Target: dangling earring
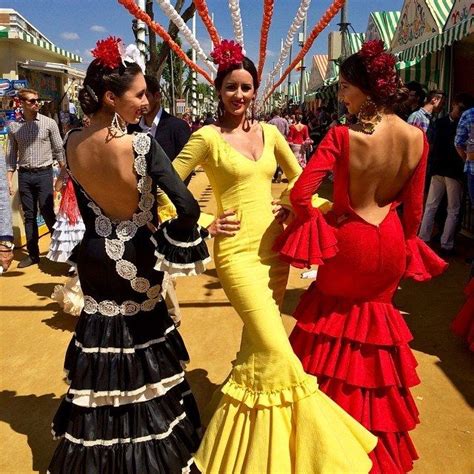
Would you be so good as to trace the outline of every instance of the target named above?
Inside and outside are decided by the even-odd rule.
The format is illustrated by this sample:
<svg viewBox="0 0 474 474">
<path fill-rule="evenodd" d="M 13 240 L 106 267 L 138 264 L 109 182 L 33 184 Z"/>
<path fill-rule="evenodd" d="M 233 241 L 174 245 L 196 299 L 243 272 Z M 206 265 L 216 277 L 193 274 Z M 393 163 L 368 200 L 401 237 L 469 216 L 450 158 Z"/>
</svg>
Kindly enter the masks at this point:
<svg viewBox="0 0 474 474">
<path fill-rule="evenodd" d="M 252 124 L 254 123 L 255 119 L 255 99 L 252 100 L 251 111 L 251 120 Z"/>
<path fill-rule="evenodd" d="M 360 131 L 366 134 L 372 134 L 374 131 L 377 124 L 381 122 L 382 116 L 379 111 L 377 106 L 373 100 L 368 96 L 362 105 L 357 115 L 357 118 L 360 125 L 361 129 Z"/>
<path fill-rule="evenodd" d="M 126 123 L 120 116 L 117 112 L 115 112 L 111 123 L 109 127 L 110 131 L 113 136 L 123 136 L 123 135 L 127 134 L 127 128 Z"/>
<path fill-rule="evenodd" d="M 219 120 L 221 120 L 222 119 L 224 115 L 225 109 L 222 99 L 219 96 L 219 100 L 217 108 L 217 115 Z"/>
</svg>

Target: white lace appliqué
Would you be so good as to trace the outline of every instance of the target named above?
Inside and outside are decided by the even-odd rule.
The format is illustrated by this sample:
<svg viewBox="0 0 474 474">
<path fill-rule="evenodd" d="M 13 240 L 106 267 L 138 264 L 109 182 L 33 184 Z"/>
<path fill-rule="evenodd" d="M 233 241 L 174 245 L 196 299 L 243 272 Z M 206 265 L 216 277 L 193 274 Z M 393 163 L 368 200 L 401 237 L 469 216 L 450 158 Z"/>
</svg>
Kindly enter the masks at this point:
<svg viewBox="0 0 474 474">
<path fill-rule="evenodd" d="M 134 238 L 139 228 L 151 221 L 153 217 L 151 210 L 155 202 L 155 198 L 152 192 L 153 179 L 147 175 L 147 163 L 145 155 L 149 152 L 151 144 L 151 138 L 145 133 L 135 135 L 133 142 L 133 147 L 136 154 L 134 161 L 134 168 L 139 177 L 137 187 L 140 194 L 139 205 L 139 210 L 135 212 L 131 220 L 121 221 L 114 221 L 103 214 L 100 208 L 89 198 L 88 205 L 96 215 L 95 224 L 96 233 L 100 236 L 105 238 L 105 250 L 108 257 L 116 263 L 117 274 L 122 278 L 129 281 L 133 290 L 139 293 L 146 294 L 148 299 L 141 303 L 128 300 L 121 304 L 109 300 L 105 300 L 98 303 L 95 299 L 88 295 L 84 296 L 84 311 L 89 314 L 99 313 L 106 316 L 129 315 L 137 314 L 140 310 L 145 311 L 151 311 L 161 299 L 161 285 L 156 285 L 152 287 L 148 279 L 137 276 L 137 268 L 133 263 L 123 259 L 127 242 Z M 115 231 L 115 238 L 112 237 Z"/>
</svg>

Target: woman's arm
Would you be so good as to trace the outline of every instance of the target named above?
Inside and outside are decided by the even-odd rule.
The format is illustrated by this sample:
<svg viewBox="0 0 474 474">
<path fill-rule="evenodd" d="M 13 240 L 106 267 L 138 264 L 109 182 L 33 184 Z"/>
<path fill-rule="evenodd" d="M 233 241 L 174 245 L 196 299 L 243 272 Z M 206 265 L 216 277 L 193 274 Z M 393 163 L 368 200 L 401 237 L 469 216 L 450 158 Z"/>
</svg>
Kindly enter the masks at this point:
<svg viewBox="0 0 474 474">
<path fill-rule="evenodd" d="M 157 184 L 166 194 L 176 208 L 177 218 L 170 221 L 169 228 L 178 231 L 190 231 L 196 224 L 200 214 L 200 209 L 197 202 L 180 177 L 174 169 L 168 157 L 158 143 L 152 138 L 149 154 L 149 172 L 151 177 L 155 180 Z"/>
<path fill-rule="evenodd" d="M 172 163 L 173 166 L 180 178 L 184 181 L 198 165 L 204 162 L 210 153 L 209 146 L 204 135 L 200 130 L 191 135 L 190 139 Z"/>
</svg>

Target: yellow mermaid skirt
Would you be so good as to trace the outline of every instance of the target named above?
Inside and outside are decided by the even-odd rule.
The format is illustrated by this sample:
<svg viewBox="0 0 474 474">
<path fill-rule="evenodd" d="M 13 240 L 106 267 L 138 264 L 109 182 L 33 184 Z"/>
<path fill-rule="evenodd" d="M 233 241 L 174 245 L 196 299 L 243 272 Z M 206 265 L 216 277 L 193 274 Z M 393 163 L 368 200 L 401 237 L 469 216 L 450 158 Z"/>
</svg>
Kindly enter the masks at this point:
<svg viewBox="0 0 474 474">
<path fill-rule="evenodd" d="M 367 473 L 371 468 L 371 462 L 367 454 L 375 447 L 377 439 L 318 389 L 316 378 L 305 373 L 298 358 L 294 355 L 281 319 L 279 305 L 283 300 L 289 269 L 271 249 L 275 237 L 281 231 L 267 206 L 239 212 L 241 228 L 236 238 L 215 238 L 215 254 L 218 275 L 229 300 L 244 322 L 241 346 L 229 378 L 217 392 L 213 400 L 214 411 L 195 459 L 197 467 L 205 474 L 302 474 L 325 473 L 330 474 Z"/>
</svg>

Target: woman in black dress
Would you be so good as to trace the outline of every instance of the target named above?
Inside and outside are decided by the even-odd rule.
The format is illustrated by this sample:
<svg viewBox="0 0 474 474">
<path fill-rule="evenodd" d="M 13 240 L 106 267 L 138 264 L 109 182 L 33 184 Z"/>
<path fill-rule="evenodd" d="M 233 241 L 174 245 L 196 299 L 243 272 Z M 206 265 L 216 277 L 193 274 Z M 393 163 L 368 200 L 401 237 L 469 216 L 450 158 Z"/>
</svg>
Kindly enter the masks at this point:
<svg viewBox="0 0 474 474">
<path fill-rule="evenodd" d="M 147 134 L 126 135 L 125 123 L 137 123 L 141 108 L 147 104 L 145 80 L 140 67 L 132 62 L 122 62 L 116 40 L 107 40 L 107 53 L 99 47 L 94 50 L 96 58 L 89 67 L 80 96 L 83 112 L 92 116 L 90 127 L 71 132 L 66 143 L 67 166 L 74 182 L 78 203 L 86 228 L 77 258 L 78 268 L 85 304 L 66 355 L 65 367 L 70 387 L 54 419 L 53 434 L 61 439 L 49 467 L 50 473 L 187 473 L 199 443 L 199 414 L 182 369 L 189 356 L 168 312 L 160 293 L 164 270 L 179 274 L 192 274 L 202 269 L 209 256 L 198 225 L 199 206 L 173 169 L 169 160 L 157 143 Z M 155 193 L 157 186 L 167 194 L 177 208 L 177 217 L 163 225 L 152 235 L 157 225 Z"/>
</svg>

